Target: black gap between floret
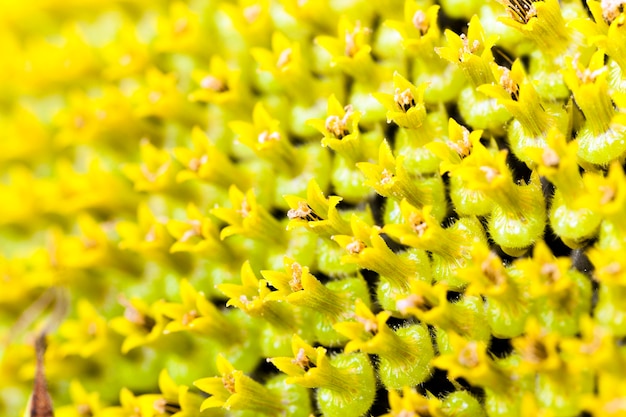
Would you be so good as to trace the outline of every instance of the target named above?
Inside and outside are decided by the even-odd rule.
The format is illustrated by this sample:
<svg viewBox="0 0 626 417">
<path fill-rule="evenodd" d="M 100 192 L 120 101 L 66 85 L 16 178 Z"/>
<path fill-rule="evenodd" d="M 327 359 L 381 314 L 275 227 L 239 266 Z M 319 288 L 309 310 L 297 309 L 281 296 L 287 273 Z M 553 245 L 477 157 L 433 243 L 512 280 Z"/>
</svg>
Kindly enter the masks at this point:
<svg viewBox="0 0 626 417">
<path fill-rule="evenodd" d="M 379 274 L 371 270 L 361 269 L 360 273 L 367 283 L 370 296 L 370 298 L 373 302 L 372 308 L 379 308 L 377 302 L 377 298 L 376 289 L 379 278 Z"/>
<path fill-rule="evenodd" d="M 341 200 L 336 207 L 339 212 L 350 210 L 357 209 L 356 205 L 349 202 L 344 201 L 346 200 Z M 331 184 L 331 188 L 328 194 L 329 196 L 332 195 L 338 195 L 335 191 L 334 193 L 334 188 Z"/>
<path fill-rule="evenodd" d="M 441 10 L 438 16 L 437 23 L 440 28 L 444 28 L 449 29 L 458 34 L 462 33 L 466 34 L 468 27 L 468 21 L 465 19 L 454 19 L 447 15 Z"/>
<path fill-rule="evenodd" d="M 518 183 L 529 184 L 532 170 L 530 170 L 526 164 L 518 159 L 514 154 L 514 153 L 509 151 L 507 154 L 506 162 L 509 167 L 510 168 L 515 182 Z M 508 149 L 508 144 L 506 144 L 506 148 Z M 498 141 L 498 142 L 500 146 L 500 141 Z"/>
<path fill-rule="evenodd" d="M 448 292 L 447 290 L 446 297 L 447 301 L 451 303 L 455 303 L 461 300 L 463 293 L 461 292 L 453 291 L 449 290 Z"/>
<path fill-rule="evenodd" d="M 456 100 L 454 101 L 446 102 L 445 104 L 445 108 L 448 115 L 448 117 L 452 118 L 461 124 L 463 124 L 462 121 L 462 117 L 459 112 L 458 106 Z"/>
<path fill-rule="evenodd" d="M 563 242 L 554 232 L 548 223 L 544 235 L 544 240 L 552 252 L 554 256 L 559 257 L 565 257 L 570 256 L 572 250 L 566 245 Z"/>
<path fill-rule="evenodd" d="M 383 26 L 381 23 L 381 15 L 379 14 L 374 14 L 372 22 L 367 26 L 371 29 L 375 30 L 377 32 L 372 34 L 372 39 L 377 37 L 378 33 L 381 29 Z M 370 53 L 374 62 L 378 62 L 385 61 L 372 49 L 371 53 Z"/>
<path fill-rule="evenodd" d="M 435 354 L 435 356 L 439 356 L 439 350 L 437 341 L 437 337 L 436 328 L 432 325 L 427 325 L 427 327 L 431 341 Z"/>
<path fill-rule="evenodd" d="M 376 393 L 375 401 L 372 407 L 369 412 L 369 415 L 377 416 L 385 414 L 389 411 L 390 407 L 388 400 L 388 391 L 384 388 L 379 388 Z"/>
<path fill-rule="evenodd" d="M 390 317 L 387 321 L 386 323 L 390 328 L 395 330 L 396 329 L 401 328 L 412 322 L 412 320 L 410 319 L 404 319 L 392 317 Z"/>
<path fill-rule="evenodd" d="M 344 83 L 345 97 L 350 97 L 352 92 L 353 86 L 355 81 L 353 77 L 348 75 L 347 74 L 344 78 L 345 82 Z"/>
<path fill-rule="evenodd" d="M 444 190 L 446 201 L 447 207 L 447 211 L 446 216 L 442 223 L 442 227 L 447 228 L 453 226 L 459 219 L 459 215 L 454 209 L 454 204 L 452 203 L 450 191 L 450 177 L 448 172 L 445 172 L 441 177 L 444 184 Z"/>
<path fill-rule="evenodd" d="M 502 339 L 492 336 L 490 341 L 489 346 L 488 352 L 492 355 L 500 359 L 505 358 L 511 354 L 513 350 L 513 347 L 511 343 L 511 339 Z"/>
<path fill-rule="evenodd" d="M 321 346 L 325 348 L 327 352 L 327 356 L 331 357 L 334 356 L 345 353 L 343 347 L 330 347 L 322 345 L 318 343 L 314 343 L 313 347 L 317 348 L 317 347 Z"/>
<path fill-rule="evenodd" d="M 418 385 L 422 394 L 429 392 L 439 398 L 443 398 L 451 393 L 457 391 L 453 383 L 447 379 L 447 371 L 435 368 L 430 378 L 426 381 Z"/>
<path fill-rule="evenodd" d="M 509 255 L 502 251 L 502 250 L 499 246 L 494 243 L 491 247 L 491 248 L 498 256 L 502 261 L 504 265 L 505 266 L 509 266 L 515 260 L 521 258 L 529 257 L 531 255 L 531 251 L 529 249 L 524 255 L 517 257 L 516 257 Z"/>
<path fill-rule="evenodd" d="M 546 177 L 542 176 L 540 178 L 541 188 L 542 186 L 542 192 L 544 199 L 546 203 L 546 208 L 550 207 L 555 191 L 555 187 L 553 183 L 549 181 Z"/>
<path fill-rule="evenodd" d="M 591 313 L 593 317 L 595 310 L 595 309 L 598 303 L 599 297 L 599 283 L 595 280 L 591 279 L 592 290 L 591 307 Z"/>
<path fill-rule="evenodd" d="M 323 414 L 319 408 L 319 407 L 316 400 L 317 396 L 317 388 L 310 389 L 311 393 L 311 403 L 314 409 L 312 415 L 316 417 L 321 417 L 324 415 Z"/>
<path fill-rule="evenodd" d="M 286 217 L 286 213 L 284 209 L 282 209 L 274 207 L 270 212 L 271 216 L 280 221 L 284 219 Z"/>
<path fill-rule="evenodd" d="M 493 54 L 494 60 L 497 65 L 510 69 L 511 69 L 514 59 L 505 49 L 500 46 L 496 45 L 491 48 Z"/>
<path fill-rule="evenodd" d="M 312 274 L 317 278 L 317 280 L 323 284 L 325 284 L 333 280 L 334 279 L 320 271 L 316 271 Z"/>
<path fill-rule="evenodd" d="M 384 206 L 386 198 L 380 195 L 376 194 L 370 202 L 370 206 L 372 214 L 375 224 L 382 227 L 384 224 L 383 214 L 384 212 Z"/>
<path fill-rule="evenodd" d="M 386 244 L 392 252 L 397 253 L 404 251 L 406 251 L 409 247 L 400 243 L 395 241 L 391 238 L 385 233 L 381 233 L 380 236 L 382 237 Z"/>
<path fill-rule="evenodd" d="M 307 144 L 311 143 L 311 139 L 306 137 L 295 134 L 291 131 L 289 134 L 289 142 L 295 147 L 301 147 Z"/>
<path fill-rule="evenodd" d="M 485 392 L 483 388 L 471 385 L 468 381 L 463 378 L 459 378 L 455 380 L 467 391 L 471 393 L 473 397 L 474 397 L 482 404 L 484 404 L 486 396 Z"/>
<path fill-rule="evenodd" d="M 399 129 L 399 126 L 395 123 L 386 123 L 383 131 L 383 135 L 392 149 L 394 148 L 396 135 Z"/>
<path fill-rule="evenodd" d="M 264 384 L 272 377 L 281 373 L 270 361 L 266 360 L 260 360 L 255 369 L 250 373 L 250 377 L 256 381 Z"/>
</svg>

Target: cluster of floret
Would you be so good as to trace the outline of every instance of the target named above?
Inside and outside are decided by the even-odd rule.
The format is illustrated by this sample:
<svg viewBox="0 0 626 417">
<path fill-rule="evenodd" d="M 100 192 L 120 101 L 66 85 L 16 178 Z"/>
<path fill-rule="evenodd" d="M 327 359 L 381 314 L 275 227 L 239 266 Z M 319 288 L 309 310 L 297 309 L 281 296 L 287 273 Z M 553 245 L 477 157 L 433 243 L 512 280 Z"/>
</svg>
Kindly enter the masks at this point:
<svg viewBox="0 0 626 417">
<path fill-rule="evenodd" d="M 9 1 L 0 4 L 0 48 L 5 58 L 0 66 L 0 157 L 0 414 L 15 415 L 26 407 L 35 365 L 32 334 L 48 331 L 46 371 L 57 417 L 357 416 L 520 417 L 617 416 L 626 414 L 626 181 L 623 165 L 626 154 L 626 2 L 619 0 L 487 0 L 385 0 L 95 1 Z"/>
</svg>

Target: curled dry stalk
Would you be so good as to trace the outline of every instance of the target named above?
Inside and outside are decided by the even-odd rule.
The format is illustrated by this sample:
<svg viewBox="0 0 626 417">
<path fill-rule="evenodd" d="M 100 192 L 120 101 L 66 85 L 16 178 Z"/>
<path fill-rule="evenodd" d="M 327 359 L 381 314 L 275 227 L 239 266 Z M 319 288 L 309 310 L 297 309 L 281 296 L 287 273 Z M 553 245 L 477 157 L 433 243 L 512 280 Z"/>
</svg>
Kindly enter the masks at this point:
<svg viewBox="0 0 626 417">
<path fill-rule="evenodd" d="M 66 315 L 69 303 L 67 291 L 59 287 L 51 287 L 44 292 L 32 303 L 27 307 L 9 331 L 2 344 L 7 346 L 29 327 L 38 327 L 29 334 L 35 349 L 36 357 L 36 367 L 32 393 L 30 397 L 25 416 L 36 417 L 54 417 L 52 400 L 48 391 L 45 373 L 45 363 L 44 358 L 47 345 L 46 336 L 57 328 Z M 34 324 L 41 320 L 39 325 Z"/>
</svg>

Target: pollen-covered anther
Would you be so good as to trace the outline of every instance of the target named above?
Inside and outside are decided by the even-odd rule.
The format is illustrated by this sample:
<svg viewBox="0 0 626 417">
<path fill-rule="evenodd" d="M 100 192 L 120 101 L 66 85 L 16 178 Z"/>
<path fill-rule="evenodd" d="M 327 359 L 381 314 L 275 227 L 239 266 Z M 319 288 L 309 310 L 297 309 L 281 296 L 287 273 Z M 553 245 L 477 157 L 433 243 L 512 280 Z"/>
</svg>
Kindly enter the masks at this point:
<svg viewBox="0 0 626 417">
<path fill-rule="evenodd" d="M 426 223 L 424 218 L 421 214 L 413 212 L 409 216 L 408 220 L 411 228 L 418 234 L 421 238 L 428 228 L 428 224 Z"/>
<path fill-rule="evenodd" d="M 292 50 L 291 48 L 287 48 L 281 52 L 278 58 L 276 63 L 276 67 L 279 69 L 284 69 L 291 61 Z"/>
<path fill-rule="evenodd" d="M 185 242 L 192 238 L 192 237 L 201 235 L 202 233 L 202 225 L 201 221 L 194 219 L 195 220 L 190 220 L 189 219 L 188 224 L 192 227 L 184 233 L 179 240 L 182 242 Z"/>
<path fill-rule="evenodd" d="M 188 163 L 188 168 L 192 171 L 197 172 L 200 168 L 200 167 L 208 162 L 208 156 L 206 155 L 201 156 L 203 157 L 197 158 L 192 158 Z"/>
<path fill-rule="evenodd" d="M 546 263 L 544 264 L 543 264 L 540 270 L 541 275 L 547 278 L 550 283 L 551 283 L 555 282 L 559 280 L 561 276 L 561 273 L 557 265 L 553 263 Z"/>
<path fill-rule="evenodd" d="M 185 33 L 188 30 L 189 26 L 189 21 L 185 18 L 178 18 L 174 23 L 174 33 L 178 35 Z"/>
<path fill-rule="evenodd" d="M 86 122 L 85 118 L 83 116 L 79 115 L 75 117 L 74 117 L 73 121 L 74 123 L 74 127 L 77 129 L 81 129 L 85 126 Z"/>
<path fill-rule="evenodd" d="M 394 178 L 394 174 L 388 170 L 387 169 L 383 169 L 381 173 L 380 184 L 384 185 L 388 184 L 392 182 Z"/>
<path fill-rule="evenodd" d="M 233 373 L 230 373 L 222 376 L 222 383 L 225 389 L 232 394 L 236 393 L 235 384 L 235 380 L 234 375 L 231 374 Z"/>
<path fill-rule="evenodd" d="M 590 84 L 594 82 L 596 78 L 607 70 L 606 66 L 593 71 L 591 69 L 587 68 L 583 70 L 577 69 L 577 76 L 583 84 Z"/>
<path fill-rule="evenodd" d="M 196 310 L 192 310 L 188 312 L 187 312 L 183 315 L 181 320 L 182 324 L 186 326 L 190 324 L 192 321 L 198 317 L 198 313 Z"/>
<path fill-rule="evenodd" d="M 362 324 L 363 324 L 364 328 L 365 331 L 371 333 L 377 333 L 378 331 L 378 324 L 376 321 L 369 318 L 363 317 L 356 315 L 355 316 L 356 321 Z"/>
<path fill-rule="evenodd" d="M 602 346 L 602 339 L 604 335 L 602 330 L 597 327 L 593 329 L 593 339 L 588 343 L 583 343 L 580 347 L 580 352 L 584 354 L 591 355 L 597 352 Z"/>
<path fill-rule="evenodd" d="M 416 106 L 415 98 L 414 98 L 413 94 L 410 89 L 406 89 L 402 91 L 396 87 L 394 95 L 394 101 L 402 111 L 406 113 L 410 109 Z"/>
<path fill-rule="evenodd" d="M 499 82 L 506 92 L 510 95 L 513 100 L 518 100 L 518 93 L 519 87 L 517 83 L 510 77 L 510 70 L 507 68 L 503 68 L 502 76 L 501 74 Z"/>
<path fill-rule="evenodd" d="M 87 334 L 91 336 L 95 336 L 96 335 L 98 331 L 98 327 L 97 323 L 91 321 L 87 327 Z"/>
<path fill-rule="evenodd" d="M 130 65 L 133 59 L 132 55 L 127 53 L 127 54 L 122 55 L 119 59 L 118 62 L 121 66 L 126 66 Z"/>
<path fill-rule="evenodd" d="M 98 247 L 98 243 L 96 240 L 87 238 L 85 237 L 81 237 L 80 241 L 85 249 L 93 249 Z"/>
<path fill-rule="evenodd" d="M 347 244 L 345 248 L 350 254 L 355 255 L 361 253 L 366 247 L 366 246 L 364 242 L 358 239 L 354 238 L 351 242 Z"/>
<path fill-rule="evenodd" d="M 79 415 L 82 416 L 89 416 L 93 415 L 93 411 L 90 405 L 89 404 L 81 403 L 83 404 L 78 404 L 76 405 L 76 409 Z"/>
<path fill-rule="evenodd" d="M 201 81 L 200 80 L 200 85 L 203 89 L 210 90 L 217 92 L 223 92 L 228 89 L 226 85 L 223 81 L 218 78 L 211 75 L 206 75 L 208 76 L 203 77 Z"/>
<path fill-rule="evenodd" d="M 495 262 L 499 259 L 494 252 L 490 252 L 486 259 L 482 262 L 481 266 L 481 270 L 484 275 L 494 284 L 499 285 L 505 282 L 505 277 L 503 273 L 502 268 L 500 264 Z"/>
<path fill-rule="evenodd" d="M 165 414 L 167 410 L 166 411 L 167 401 L 163 398 L 159 398 L 153 401 L 153 409 L 159 414 Z"/>
<path fill-rule="evenodd" d="M 552 149 L 548 147 L 546 147 L 543 152 L 542 157 L 542 161 L 545 166 L 552 168 L 556 168 L 559 166 L 560 162 L 560 158 L 556 152 Z"/>
<path fill-rule="evenodd" d="M 255 22 L 261 13 L 262 9 L 261 5 L 257 4 L 253 4 L 243 9 L 243 15 L 247 22 L 251 24 Z"/>
<path fill-rule="evenodd" d="M 297 207 L 294 209 L 290 209 L 287 213 L 287 217 L 291 220 L 295 219 L 299 219 L 311 221 L 319 220 L 321 219 L 311 208 L 305 201 L 299 201 Z"/>
<path fill-rule="evenodd" d="M 604 20 L 607 24 L 611 24 L 626 8 L 626 0 L 601 0 L 602 15 Z"/>
<path fill-rule="evenodd" d="M 141 313 L 129 303 L 125 304 L 124 317 L 130 322 L 141 326 L 145 325 L 146 321 L 145 316 Z"/>
<path fill-rule="evenodd" d="M 340 118 L 336 115 L 331 115 L 326 118 L 325 125 L 326 130 L 333 135 L 336 139 L 341 139 L 349 133 L 345 122 L 345 118 Z"/>
<path fill-rule="evenodd" d="M 404 314 L 406 313 L 409 308 L 416 308 L 425 311 L 432 309 L 432 305 L 426 298 L 421 295 L 417 294 L 410 294 L 407 298 L 400 299 L 396 302 L 396 306 L 397 310 Z"/>
<path fill-rule="evenodd" d="M 311 363 L 305 352 L 304 348 L 300 348 L 296 356 L 292 361 L 292 363 L 300 367 L 304 370 L 306 371 L 311 367 Z"/>
<path fill-rule="evenodd" d="M 618 413 L 626 410 L 626 398 L 617 398 L 609 401 L 604 404 L 603 409 L 605 411 L 610 415 L 618 415 Z"/>
<path fill-rule="evenodd" d="M 258 135 L 257 139 L 260 144 L 261 144 L 274 141 L 275 142 L 280 140 L 281 138 L 280 133 L 276 132 L 270 132 L 266 130 L 264 130 Z"/>
<path fill-rule="evenodd" d="M 476 341 L 470 341 L 461 351 L 458 356 L 458 360 L 459 364 L 467 368 L 473 368 L 479 365 L 480 362 L 478 352 L 478 346 Z"/>
<path fill-rule="evenodd" d="M 357 48 L 356 43 L 354 39 L 354 34 L 349 32 L 346 32 L 345 37 L 345 52 L 344 50 L 345 55 L 349 57 L 353 57 L 356 53 L 358 49 Z"/>
<path fill-rule="evenodd" d="M 156 241 L 157 238 L 156 231 L 154 226 L 151 226 L 146 234 L 145 233 L 144 240 L 147 242 L 152 242 Z"/>
<path fill-rule="evenodd" d="M 623 271 L 622 267 L 619 262 L 613 262 L 603 268 L 604 272 L 605 272 L 611 275 L 616 275 L 622 272 Z"/>
<path fill-rule="evenodd" d="M 99 109 L 95 111 L 95 114 L 97 119 L 102 121 L 102 120 L 106 119 L 107 115 L 108 115 L 106 111 L 101 109 Z"/>
<path fill-rule="evenodd" d="M 532 363 L 540 363 L 548 358 L 548 352 L 546 346 L 541 341 L 537 340 L 531 343 L 524 348 L 521 353 L 525 360 Z"/>
<path fill-rule="evenodd" d="M 502 174 L 496 168 L 488 166 L 482 166 L 479 168 L 485 175 L 485 179 L 490 183 L 498 177 Z"/>
<path fill-rule="evenodd" d="M 151 91 L 148 95 L 148 100 L 153 103 L 155 103 L 159 101 L 162 97 L 162 93 L 159 91 Z"/>
<path fill-rule="evenodd" d="M 603 205 L 607 204 L 611 202 L 615 199 L 616 193 L 616 192 L 613 187 L 609 186 L 601 186 L 600 185 L 599 190 L 602 194 L 600 201 L 600 204 Z"/>
<path fill-rule="evenodd" d="M 358 33 L 362 31 L 368 33 L 370 29 L 361 29 L 361 24 L 358 20 L 355 24 L 354 30 L 351 32 L 346 30 L 344 38 L 345 45 L 344 52 L 346 56 L 350 57 L 354 57 L 358 52 L 360 48 L 357 44 L 357 37 Z"/>
<path fill-rule="evenodd" d="M 427 32 L 429 28 L 429 23 L 428 23 L 426 14 L 421 10 L 417 10 L 414 14 L 412 18 L 412 22 L 415 28 L 420 31 L 421 35 L 425 35 Z"/>
<path fill-rule="evenodd" d="M 252 209 L 249 203 L 245 197 L 241 202 L 240 209 L 236 212 L 240 214 L 242 218 L 244 218 L 248 217 Z"/>
<path fill-rule="evenodd" d="M 468 129 L 462 126 L 462 138 L 455 141 L 447 141 L 448 146 L 460 155 L 458 156 L 464 157 L 468 156 L 471 152 L 473 146 L 470 140 L 470 133 Z"/>
<path fill-rule="evenodd" d="M 303 290 L 302 281 L 302 268 L 300 264 L 295 262 L 291 265 L 292 275 L 289 281 L 289 285 L 292 291 L 295 292 Z"/>
<path fill-rule="evenodd" d="M 464 54 L 472 54 L 479 50 L 479 49 L 481 45 L 480 41 L 476 39 L 470 44 L 469 40 L 465 34 L 461 34 L 460 37 L 461 40 L 463 45 L 461 49 L 460 47 L 459 54 L 459 56 L 461 59 L 462 62 Z"/>
</svg>

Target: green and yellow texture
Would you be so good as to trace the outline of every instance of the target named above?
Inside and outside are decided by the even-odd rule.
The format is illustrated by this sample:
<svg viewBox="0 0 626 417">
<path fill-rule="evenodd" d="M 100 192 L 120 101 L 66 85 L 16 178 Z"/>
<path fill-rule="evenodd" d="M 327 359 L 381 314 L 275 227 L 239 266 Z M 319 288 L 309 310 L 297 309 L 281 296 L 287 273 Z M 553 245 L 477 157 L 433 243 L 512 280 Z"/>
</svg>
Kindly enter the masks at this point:
<svg viewBox="0 0 626 417">
<path fill-rule="evenodd" d="M 623 1 L 491 0 L 404 1 L 326 0 L 154 1 L 134 0 L 0 1 L 0 343 L 0 415 L 20 415 L 26 409 L 35 373 L 34 338 L 47 332 L 46 374 L 57 417 L 359 416 L 518 417 L 626 416 L 626 177 L 626 6 Z"/>
</svg>

